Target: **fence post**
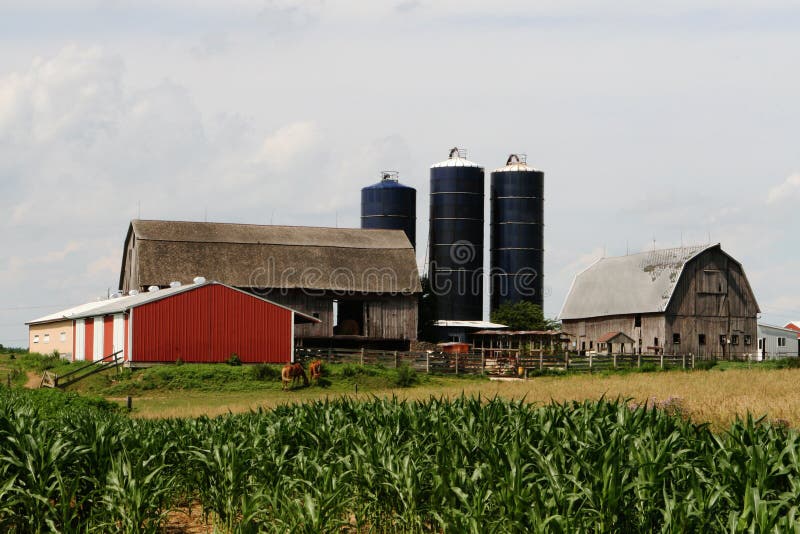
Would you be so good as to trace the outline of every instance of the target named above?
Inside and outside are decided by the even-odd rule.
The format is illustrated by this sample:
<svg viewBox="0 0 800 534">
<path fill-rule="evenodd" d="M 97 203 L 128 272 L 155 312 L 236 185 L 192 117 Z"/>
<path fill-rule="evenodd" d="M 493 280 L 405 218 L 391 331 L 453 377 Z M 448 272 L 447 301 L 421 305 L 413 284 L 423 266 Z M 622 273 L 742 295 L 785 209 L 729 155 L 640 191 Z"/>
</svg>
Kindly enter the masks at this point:
<svg viewBox="0 0 800 534">
<path fill-rule="evenodd" d="M 589 372 L 592 373 L 593 365 L 593 356 L 591 352 L 590 352 L 588 356 L 589 360 Z"/>
<path fill-rule="evenodd" d="M 565 370 L 568 371 L 570 363 L 569 353 L 567 350 L 566 354 L 565 363 Z"/>
<path fill-rule="evenodd" d="M 616 369 L 617 367 L 617 354 L 615 353 L 612 355 L 613 359 L 613 368 Z"/>
<path fill-rule="evenodd" d="M 365 351 L 364 347 L 361 347 L 360 354 L 360 365 L 363 366 L 364 364 L 364 359 Z"/>
<path fill-rule="evenodd" d="M 394 351 L 394 366 L 396 370 L 398 367 L 398 351 Z"/>
<path fill-rule="evenodd" d="M 664 355 L 663 350 L 660 354 L 660 367 L 663 371 L 664 367 Z"/>
<path fill-rule="evenodd" d="M 543 352 L 540 352 L 539 357 L 539 370 L 542 371 L 543 367 Z"/>
<path fill-rule="evenodd" d="M 482 375 L 485 374 L 485 354 L 482 348 L 481 353 L 481 373 Z"/>
<path fill-rule="evenodd" d="M 459 373 L 459 353 L 456 352 L 455 355 L 455 375 L 457 376 Z"/>
<path fill-rule="evenodd" d="M 691 368 L 694 369 L 695 367 L 695 356 L 692 352 L 691 357 Z"/>
<path fill-rule="evenodd" d="M 430 353 L 428 352 L 426 352 L 426 374 L 429 374 L 430 372 Z"/>
<path fill-rule="evenodd" d="M 686 356 L 685 352 L 682 356 L 682 367 L 685 371 L 686 367 Z"/>
</svg>

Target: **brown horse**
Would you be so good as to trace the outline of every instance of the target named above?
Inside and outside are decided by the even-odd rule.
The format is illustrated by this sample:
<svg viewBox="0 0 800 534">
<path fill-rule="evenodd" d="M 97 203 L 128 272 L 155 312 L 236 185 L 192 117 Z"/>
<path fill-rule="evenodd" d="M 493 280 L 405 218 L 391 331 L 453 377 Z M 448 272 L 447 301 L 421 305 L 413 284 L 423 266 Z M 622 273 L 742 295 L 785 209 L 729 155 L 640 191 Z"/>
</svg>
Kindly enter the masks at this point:
<svg viewBox="0 0 800 534">
<path fill-rule="evenodd" d="M 289 363 L 284 366 L 281 373 L 282 389 L 293 388 L 300 378 L 303 378 L 303 386 L 308 386 L 309 381 L 302 364 L 298 363 L 293 364 Z"/>
<path fill-rule="evenodd" d="M 311 362 L 309 366 L 309 373 L 311 381 L 318 381 L 322 376 L 322 360 L 316 360 Z"/>
</svg>

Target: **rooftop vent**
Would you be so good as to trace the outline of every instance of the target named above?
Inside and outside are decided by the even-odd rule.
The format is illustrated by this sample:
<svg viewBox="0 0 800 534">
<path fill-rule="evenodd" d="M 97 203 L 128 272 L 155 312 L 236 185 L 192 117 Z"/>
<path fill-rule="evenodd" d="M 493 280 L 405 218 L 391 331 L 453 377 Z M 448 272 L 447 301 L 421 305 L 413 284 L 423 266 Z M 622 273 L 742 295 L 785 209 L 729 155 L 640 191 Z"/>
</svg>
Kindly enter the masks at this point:
<svg viewBox="0 0 800 534">
<path fill-rule="evenodd" d="M 454 147 L 450 150 L 449 155 L 449 159 L 459 158 L 463 158 L 466 159 L 467 155 L 467 150 L 456 147 Z"/>
<path fill-rule="evenodd" d="M 152 285 L 148 287 L 148 292 L 157 292 L 159 289 L 159 287 L 154 285 Z"/>
<path fill-rule="evenodd" d="M 193 283 L 196 284 L 202 284 L 206 282 L 206 280 L 205 278 L 201 276 L 198 276 L 193 279 Z"/>
<path fill-rule="evenodd" d="M 128 295 L 131 296 L 135 296 L 139 294 L 139 291 L 134 289 L 133 289 L 129 291 Z"/>
<path fill-rule="evenodd" d="M 182 286 L 180 285 L 182 285 L 180 281 L 173 281 L 169 283 L 170 288 L 177 288 Z"/>
<path fill-rule="evenodd" d="M 387 181 L 385 180 L 397 182 L 399 179 L 399 172 L 397 171 L 381 171 L 381 177 L 383 181 Z"/>
<path fill-rule="evenodd" d="M 519 164 L 527 164 L 527 154 L 510 154 L 507 160 L 506 165 Z"/>
</svg>

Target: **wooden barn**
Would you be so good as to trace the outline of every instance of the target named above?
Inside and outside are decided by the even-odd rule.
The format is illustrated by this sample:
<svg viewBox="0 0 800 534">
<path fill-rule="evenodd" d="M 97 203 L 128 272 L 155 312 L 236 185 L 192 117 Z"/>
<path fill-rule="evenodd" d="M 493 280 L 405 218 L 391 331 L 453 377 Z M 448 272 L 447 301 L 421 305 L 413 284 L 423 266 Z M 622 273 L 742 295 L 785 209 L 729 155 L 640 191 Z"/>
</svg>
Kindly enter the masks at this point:
<svg viewBox="0 0 800 534">
<path fill-rule="evenodd" d="M 741 265 L 718 245 L 665 249 L 624 256 L 601 259 L 576 276 L 560 314 L 564 331 L 570 332 L 572 350 L 623 353 L 657 353 L 694 356 L 701 358 L 746 359 L 757 354 L 757 316 L 760 311 L 753 292 Z"/>
<path fill-rule="evenodd" d="M 421 288 L 414 249 L 402 230 L 353 229 L 142 220 L 133 220 L 130 225 L 125 242 L 119 287 L 126 293 L 132 290 L 144 291 L 151 286 L 166 288 L 173 282 L 189 283 L 197 276 L 203 276 L 258 295 L 319 319 L 317 324 L 298 325 L 294 332 L 297 344 L 303 346 L 371 347 L 404 350 L 417 335 L 417 301 Z"/>
</svg>

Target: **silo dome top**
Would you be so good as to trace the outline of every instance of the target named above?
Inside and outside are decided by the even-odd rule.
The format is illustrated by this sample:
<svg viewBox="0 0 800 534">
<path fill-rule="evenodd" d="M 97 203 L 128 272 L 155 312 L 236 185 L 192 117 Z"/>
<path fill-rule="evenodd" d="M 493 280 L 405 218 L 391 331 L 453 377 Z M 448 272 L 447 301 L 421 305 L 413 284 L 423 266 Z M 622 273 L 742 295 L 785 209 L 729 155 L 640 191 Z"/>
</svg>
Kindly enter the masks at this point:
<svg viewBox="0 0 800 534">
<path fill-rule="evenodd" d="M 470 167 L 481 168 L 481 166 L 466 159 L 466 150 L 455 147 L 450 150 L 448 159 L 444 161 L 432 165 L 431 168 L 452 167 Z"/>
<path fill-rule="evenodd" d="M 375 189 L 412 189 L 414 188 L 399 183 L 399 173 L 396 171 L 381 171 L 381 178 L 380 182 L 362 188 L 362 190 Z"/>
<path fill-rule="evenodd" d="M 505 166 L 496 169 L 492 172 L 533 172 L 538 170 L 527 165 L 527 156 L 524 154 L 510 154 L 508 158 Z"/>
</svg>

